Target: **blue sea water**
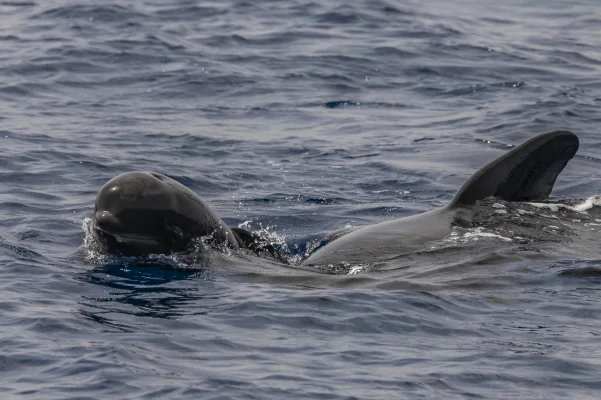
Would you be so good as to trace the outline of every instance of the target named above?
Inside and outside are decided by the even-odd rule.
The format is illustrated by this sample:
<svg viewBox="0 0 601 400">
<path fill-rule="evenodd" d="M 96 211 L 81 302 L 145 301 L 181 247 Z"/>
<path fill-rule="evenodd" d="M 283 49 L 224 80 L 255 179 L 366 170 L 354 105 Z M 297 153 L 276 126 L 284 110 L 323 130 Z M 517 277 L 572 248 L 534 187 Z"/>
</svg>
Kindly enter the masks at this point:
<svg viewBox="0 0 601 400">
<path fill-rule="evenodd" d="M 82 1 L 0 0 L 0 394 L 3 399 L 149 398 L 206 399 L 567 398 L 596 399 L 601 388 L 601 277 L 565 275 L 567 269 L 599 266 L 599 260 L 570 256 L 530 259 L 491 256 L 487 259 L 418 260 L 412 270 L 423 268 L 424 274 L 370 270 L 351 275 L 333 275 L 297 269 L 296 264 L 327 232 L 415 214 L 445 204 L 476 168 L 537 133 L 563 128 L 577 132 L 582 146 L 556 182 L 554 197 L 585 197 L 601 193 L 601 114 L 601 5 L 596 1 L 395 1 L 389 0 L 331 1 Z M 153 170 L 169 175 L 199 193 L 226 222 L 268 232 L 287 249 L 288 266 L 238 254 L 212 254 L 208 267 L 181 266 L 176 257 L 158 256 L 148 260 L 106 259 L 88 249 L 90 219 L 97 190 L 110 178 L 130 170 Z"/>
</svg>

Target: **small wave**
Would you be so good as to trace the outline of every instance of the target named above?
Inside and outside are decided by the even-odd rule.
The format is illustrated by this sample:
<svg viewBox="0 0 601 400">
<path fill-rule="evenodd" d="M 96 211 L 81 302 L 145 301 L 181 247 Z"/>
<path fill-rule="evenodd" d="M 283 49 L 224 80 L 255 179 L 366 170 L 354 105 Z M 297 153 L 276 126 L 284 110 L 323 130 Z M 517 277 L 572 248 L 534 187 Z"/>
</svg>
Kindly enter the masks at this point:
<svg viewBox="0 0 601 400">
<path fill-rule="evenodd" d="M 446 245 L 465 244 L 475 242 L 481 239 L 488 239 L 499 240 L 505 242 L 513 242 L 514 238 L 503 236 L 499 234 L 491 232 L 482 227 L 470 228 L 467 229 L 458 227 L 454 227 L 452 232 L 445 238 L 430 245 L 430 249 L 435 249 L 441 246 L 445 247 Z"/>
<path fill-rule="evenodd" d="M 601 268 L 599 267 L 588 266 L 588 267 L 573 268 L 565 270 L 559 273 L 559 276 L 580 277 L 601 277 Z"/>
<path fill-rule="evenodd" d="M 89 21 L 107 22 L 111 23 L 138 19 L 147 17 L 143 13 L 136 11 L 130 7 L 113 4 L 114 5 L 99 6 L 77 5 L 56 7 L 37 13 L 30 17 L 32 19 L 50 19 L 63 18 L 71 20 L 76 19 L 83 19 Z"/>
<path fill-rule="evenodd" d="M 596 195 L 585 199 L 585 200 L 580 203 L 573 205 L 566 204 L 560 203 L 538 203 L 532 202 L 526 203 L 532 206 L 539 208 L 548 209 L 552 211 L 552 212 L 556 212 L 560 209 L 565 209 L 580 213 L 585 213 L 589 210 L 596 206 L 601 206 L 601 195 Z"/>
</svg>

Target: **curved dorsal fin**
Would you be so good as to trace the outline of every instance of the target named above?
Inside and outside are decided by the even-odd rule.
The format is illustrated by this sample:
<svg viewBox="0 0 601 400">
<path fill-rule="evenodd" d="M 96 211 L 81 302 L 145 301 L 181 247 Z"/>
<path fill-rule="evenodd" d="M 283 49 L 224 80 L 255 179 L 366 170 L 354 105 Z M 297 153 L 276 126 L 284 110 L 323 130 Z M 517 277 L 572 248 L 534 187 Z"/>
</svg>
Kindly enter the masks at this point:
<svg viewBox="0 0 601 400">
<path fill-rule="evenodd" d="M 576 135 L 568 131 L 559 130 L 542 134 L 529 140 L 499 157 L 480 169 L 463 185 L 449 206 L 473 205 L 478 201 L 490 196 L 494 196 L 507 201 L 520 201 L 543 200 L 548 198 L 558 175 L 578 150 L 579 141 Z"/>
</svg>

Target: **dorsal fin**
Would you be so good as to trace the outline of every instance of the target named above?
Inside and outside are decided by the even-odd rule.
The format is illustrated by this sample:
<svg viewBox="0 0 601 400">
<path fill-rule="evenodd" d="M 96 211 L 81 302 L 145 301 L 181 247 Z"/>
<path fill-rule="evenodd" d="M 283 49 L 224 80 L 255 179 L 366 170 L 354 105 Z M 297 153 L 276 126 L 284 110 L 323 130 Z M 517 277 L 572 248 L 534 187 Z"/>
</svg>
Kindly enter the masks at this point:
<svg viewBox="0 0 601 400">
<path fill-rule="evenodd" d="M 559 130 L 542 134 L 531 139 L 494 160 L 476 172 L 461 188 L 449 206 L 473 205 L 477 201 L 492 196 L 508 201 L 522 201 L 543 200 L 548 198 L 558 175 L 577 151 L 579 146 L 579 141 L 576 135 L 568 131 Z"/>
</svg>

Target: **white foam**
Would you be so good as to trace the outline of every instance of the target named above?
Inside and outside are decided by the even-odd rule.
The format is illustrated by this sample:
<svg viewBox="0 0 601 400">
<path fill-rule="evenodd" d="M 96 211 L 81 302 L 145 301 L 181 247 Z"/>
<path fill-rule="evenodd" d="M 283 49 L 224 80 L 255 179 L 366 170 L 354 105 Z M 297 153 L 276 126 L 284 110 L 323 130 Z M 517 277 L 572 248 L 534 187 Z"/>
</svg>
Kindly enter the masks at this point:
<svg viewBox="0 0 601 400">
<path fill-rule="evenodd" d="M 479 227 L 469 232 L 464 233 L 464 238 L 470 239 L 471 238 L 476 238 L 480 237 L 493 238 L 501 239 L 501 240 L 509 242 L 513 241 L 513 239 L 489 232 L 485 232 L 484 233 L 483 228 Z"/>
<path fill-rule="evenodd" d="M 601 195 L 596 195 L 598 196 L 593 196 L 586 199 L 585 199 L 583 203 L 576 205 L 573 207 L 575 211 L 579 212 L 583 212 L 590 209 L 595 206 L 600 206 L 601 204 Z"/>
<path fill-rule="evenodd" d="M 107 256 L 101 252 L 98 243 L 95 238 L 94 231 L 94 226 L 92 218 L 88 217 L 84 217 L 82 221 L 82 227 L 84 231 L 84 244 L 83 248 L 84 252 L 84 259 L 86 263 L 91 264 L 101 264 L 107 260 Z"/>
<path fill-rule="evenodd" d="M 352 266 L 348 273 L 348 275 L 353 275 L 358 274 L 365 271 L 367 266 L 365 265 L 355 265 L 357 266 Z"/>
<path fill-rule="evenodd" d="M 597 196 L 592 196 L 584 200 L 582 203 L 571 206 L 563 204 L 555 203 L 532 203 L 534 202 L 526 203 L 538 208 L 545 208 L 549 209 L 554 212 L 557 212 L 561 208 L 573 211 L 580 213 L 586 213 L 587 210 L 589 210 L 595 206 L 601 206 L 601 195 L 595 195 Z"/>
<path fill-rule="evenodd" d="M 465 243 L 473 241 L 477 241 L 483 238 L 489 238 L 498 239 L 502 240 L 506 242 L 512 242 L 514 239 L 497 234 L 490 232 L 486 232 L 483 227 L 478 227 L 476 228 L 470 229 L 461 235 L 454 230 L 447 238 L 442 241 L 444 242 L 461 243 Z M 430 248 L 437 247 L 435 246 Z"/>
<path fill-rule="evenodd" d="M 535 213 L 534 212 L 528 211 L 521 209 L 516 210 L 521 214 L 531 215 Z"/>
</svg>

